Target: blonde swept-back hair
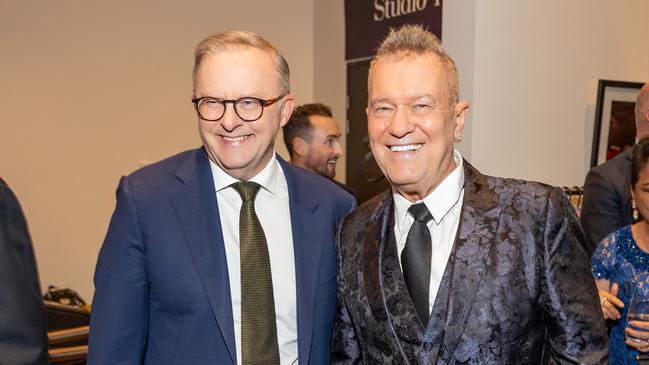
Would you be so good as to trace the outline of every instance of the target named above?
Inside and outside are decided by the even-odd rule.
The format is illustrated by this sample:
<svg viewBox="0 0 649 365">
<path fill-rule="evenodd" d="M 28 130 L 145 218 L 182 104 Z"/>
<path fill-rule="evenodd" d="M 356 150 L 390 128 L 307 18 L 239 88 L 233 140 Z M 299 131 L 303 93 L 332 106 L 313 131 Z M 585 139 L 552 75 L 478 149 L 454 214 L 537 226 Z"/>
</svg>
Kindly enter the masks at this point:
<svg viewBox="0 0 649 365">
<path fill-rule="evenodd" d="M 278 75 L 280 90 L 281 94 L 288 94 L 290 91 L 290 73 L 288 63 L 275 47 L 268 41 L 255 33 L 243 31 L 227 31 L 208 36 L 199 43 L 196 48 L 194 54 L 193 81 L 195 88 L 196 74 L 201 62 L 206 55 L 213 55 L 225 51 L 235 51 L 246 47 L 258 49 L 269 55 L 273 61 Z"/>
<path fill-rule="evenodd" d="M 392 57 L 398 58 L 409 57 L 413 55 L 418 56 L 430 53 L 438 56 L 448 76 L 450 102 L 453 106 L 459 99 L 459 77 L 455 63 L 451 57 L 445 52 L 439 39 L 433 34 L 419 25 L 406 24 L 398 28 L 390 28 L 389 33 L 377 49 L 377 53 L 372 64 L 378 59 Z"/>
</svg>

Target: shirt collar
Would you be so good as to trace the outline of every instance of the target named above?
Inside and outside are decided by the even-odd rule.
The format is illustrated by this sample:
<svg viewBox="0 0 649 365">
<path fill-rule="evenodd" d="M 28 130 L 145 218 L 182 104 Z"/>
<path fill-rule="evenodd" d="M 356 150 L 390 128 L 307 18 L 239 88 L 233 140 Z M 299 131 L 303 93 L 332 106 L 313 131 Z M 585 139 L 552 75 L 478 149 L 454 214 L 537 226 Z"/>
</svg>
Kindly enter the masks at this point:
<svg viewBox="0 0 649 365">
<path fill-rule="evenodd" d="M 464 176 L 463 159 L 460 153 L 454 149 L 454 161 L 456 165 L 455 169 L 428 195 L 422 200 L 431 213 L 436 224 L 439 224 L 447 213 L 453 208 L 460 198 L 464 185 Z M 395 210 L 395 217 L 398 229 L 401 231 L 406 220 L 408 208 L 413 204 L 404 197 L 395 191 L 393 195 Z"/>
<path fill-rule="evenodd" d="M 275 156 L 273 152 L 273 156 L 266 166 L 256 175 L 248 181 L 256 182 L 264 189 L 274 195 L 279 195 L 281 168 Z M 240 181 L 228 174 L 219 166 L 210 159 L 210 164 L 216 192 L 227 188 L 231 185 Z"/>
</svg>

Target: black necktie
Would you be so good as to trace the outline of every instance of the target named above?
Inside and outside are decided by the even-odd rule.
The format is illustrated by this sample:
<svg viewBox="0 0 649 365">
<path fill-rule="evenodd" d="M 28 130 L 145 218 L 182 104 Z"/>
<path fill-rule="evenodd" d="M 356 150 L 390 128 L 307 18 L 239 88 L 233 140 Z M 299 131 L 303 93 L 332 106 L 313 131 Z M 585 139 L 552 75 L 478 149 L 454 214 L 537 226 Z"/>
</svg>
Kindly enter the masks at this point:
<svg viewBox="0 0 649 365">
<path fill-rule="evenodd" d="M 279 356 L 271 270 L 267 244 L 263 230 L 254 209 L 254 200 L 261 186 L 253 182 L 237 182 L 231 186 L 240 194 L 243 202 L 240 213 L 240 222 L 239 226 L 241 285 L 241 343 L 242 365 L 260 365 L 279 364 Z"/>
<path fill-rule="evenodd" d="M 401 258 L 402 268 L 406 285 L 412 301 L 424 327 L 427 325 L 429 316 L 429 291 L 431 267 L 431 236 L 427 224 L 433 217 L 423 202 L 411 206 L 407 211 L 413 216 L 414 221 L 408 233 L 405 246 L 401 254 Z"/>
</svg>

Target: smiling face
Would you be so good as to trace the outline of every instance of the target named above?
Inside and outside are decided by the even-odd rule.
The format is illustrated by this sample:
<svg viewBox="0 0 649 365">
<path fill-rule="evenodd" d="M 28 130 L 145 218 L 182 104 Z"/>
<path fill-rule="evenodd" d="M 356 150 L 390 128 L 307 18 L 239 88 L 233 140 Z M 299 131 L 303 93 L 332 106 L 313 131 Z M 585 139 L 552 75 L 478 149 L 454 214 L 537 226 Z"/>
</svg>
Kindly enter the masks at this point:
<svg viewBox="0 0 649 365">
<path fill-rule="evenodd" d="M 339 141 L 341 134 L 336 121 L 330 117 L 318 115 L 312 115 L 309 117 L 311 125 L 311 141 L 307 142 L 308 146 L 304 160 L 304 166 L 320 175 L 330 178 L 334 178 L 336 165 L 338 159 L 342 154 L 342 148 Z"/>
<path fill-rule="evenodd" d="M 422 199 L 435 189 L 443 179 L 451 173 L 455 167 L 453 156 L 454 139 L 461 136 L 468 102 L 458 102 L 452 106 L 448 76 L 438 56 L 431 53 L 379 57 L 371 65 L 369 80 L 369 97 L 367 110 L 369 139 L 371 148 L 378 165 L 394 189 L 412 202 Z"/>
<path fill-rule="evenodd" d="M 249 180 L 264 168 L 273 156 L 275 138 L 279 130 L 288 120 L 294 105 L 292 98 L 289 94 L 276 103 L 264 108 L 261 119 L 251 122 L 246 122 L 240 119 L 235 112 L 232 104 L 227 104 L 225 114 L 220 120 L 212 122 L 199 119 L 199 133 L 210 159 L 218 165 L 228 174 L 240 180 Z M 243 48 L 206 55 L 201 61 L 195 76 L 195 97 L 213 97 L 221 99 L 232 100 L 244 97 L 254 97 L 264 99 L 272 99 L 281 95 L 278 76 L 271 57 L 266 53 L 255 48 L 245 47 Z"/>
</svg>

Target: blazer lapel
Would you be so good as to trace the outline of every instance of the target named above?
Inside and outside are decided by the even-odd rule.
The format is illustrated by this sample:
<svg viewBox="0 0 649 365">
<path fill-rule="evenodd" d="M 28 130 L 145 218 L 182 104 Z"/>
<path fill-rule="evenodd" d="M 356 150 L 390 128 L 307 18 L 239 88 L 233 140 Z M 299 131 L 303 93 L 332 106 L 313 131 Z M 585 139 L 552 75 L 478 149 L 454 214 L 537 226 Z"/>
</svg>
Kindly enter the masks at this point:
<svg viewBox="0 0 649 365">
<path fill-rule="evenodd" d="M 187 244 L 216 320 L 220 331 L 232 360 L 232 364 L 236 364 L 236 353 L 231 301 L 227 263 L 213 178 L 207 156 L 203 150 L 199 148 L 194 155 L 183 164 L 177 173 L 177 177 L 185 184 L 183 188 L 172 193 L 172 199 L 186 239 Z"/>
<path fill-rule="evenodd" d="M 421 323 L 410 298 L 403 276 L 399 261 L 396 240 L 394 235 L 393 198 L 389 191 L 380 212 L 380 219 L 376 220 L 374 229 L 380 228 L 379 252 L 378 259 L 379 275 L 372 275 L 372 269 L 376 264 L 371 262 L 371 252 L 366 252 L 364 256 L 365 260 L 364 277 L 366 281 L 368 296 L 379 292 L 374 288 L 378 276 L 381 299 L 369 297 L 370 303 L 383 303 L 385 313 L 399 345 L 399 348 L 394 350 L 401 353 L 404 359 L 416 359 L 421 343 L 424 327 Z M 372 240 L 375 236 L 371 230 L 367 237 Z M 366 249 L 376 245 L 375 243 L 365 245 Z M 375 311 L 378 319 L 383 311 Z"/>
<path fill-rule="evenodd" d="M 457 235 L 448 265 L 452 265 L 452 269 L 448 289 L 448 303 L 443 345 L 440 352 L 440 356 L 450 358 L 454 352 L 465 327 L 489 257 L 497 230 L 502 206 L 509 202 L 498 202 L 499 195 L 489 183 L 488 178 L 477 171 L 465 160 L 465 185 L 464 198 Z"/>
<path fill-rule="evenodd" d="M 421 354 L 420 363 L 424 364 L 435 363 L 444 340 L 445 328 L 445 322 L 447 317 L 447 313 L 449 293 L 449 286 L 453 263 L 453 255 L 451 254 L 445 268 L 435 300 L 428 324 L 425 330 Z"/>
<path fill-rule="evenodd" d="M 301 361 L 307 363 L 309 358 L 313 331 L 314 305 L 315 295 L 318 283 L 318 276 L 322 246 L 322 232 L 324 228 L 318 218 L 317 212 L 318 202 L 314 197 L 313 191 L 309 191 L 308 186 L 298 183 L 299 179 L 294 172 L 292 167 L 280 157 L 276 156 L 283 171 L 287 182 L 289 195 L 289 204 L 295 260 L 296 280 L 298 347 L 298 351 Z"/>
</svg>

